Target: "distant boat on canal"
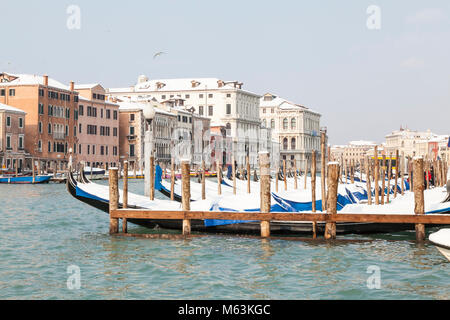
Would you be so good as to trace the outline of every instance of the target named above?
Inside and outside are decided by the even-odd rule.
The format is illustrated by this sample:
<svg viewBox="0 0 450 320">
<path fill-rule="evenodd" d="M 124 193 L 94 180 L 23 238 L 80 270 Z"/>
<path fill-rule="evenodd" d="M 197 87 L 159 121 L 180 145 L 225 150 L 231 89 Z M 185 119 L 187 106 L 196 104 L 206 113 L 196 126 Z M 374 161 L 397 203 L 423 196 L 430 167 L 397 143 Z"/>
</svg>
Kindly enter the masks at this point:
<svg viewBox="0 0 450 320">
<path fill-rule="evenodd" d="M 36 184 L 49 183 L 49 182 L 52 177 L 52 175 L 37 175 L 33 178 L 34 177 L 30 175 L 22 176 L 16 176 L 12 175 L 10 176 L 2 175 L 4 176 L 0 176 L 0 183 L 7 184 Z"/>
</svg>

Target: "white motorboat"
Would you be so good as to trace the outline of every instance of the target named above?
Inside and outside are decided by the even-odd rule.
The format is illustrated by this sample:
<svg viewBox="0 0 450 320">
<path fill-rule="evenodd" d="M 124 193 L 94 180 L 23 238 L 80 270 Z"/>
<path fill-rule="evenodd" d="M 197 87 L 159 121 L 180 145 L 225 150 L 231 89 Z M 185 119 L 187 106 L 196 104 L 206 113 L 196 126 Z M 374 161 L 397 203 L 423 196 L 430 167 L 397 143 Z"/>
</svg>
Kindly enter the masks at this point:
<svg viewBox="0 0 450 320">
<path fill-rule="evenodd" d="M 450 229 L 442 229 L 434 233 L 430 234 L 429 239 L 446 258 L 450 261 Z"/>
</svg>

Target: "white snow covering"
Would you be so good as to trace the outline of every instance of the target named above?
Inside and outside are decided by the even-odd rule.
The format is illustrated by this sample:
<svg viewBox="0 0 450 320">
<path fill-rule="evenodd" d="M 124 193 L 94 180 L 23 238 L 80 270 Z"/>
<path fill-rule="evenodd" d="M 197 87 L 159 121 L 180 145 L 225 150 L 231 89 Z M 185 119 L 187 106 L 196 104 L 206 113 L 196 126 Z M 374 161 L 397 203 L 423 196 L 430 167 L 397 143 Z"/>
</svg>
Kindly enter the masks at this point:
<svg viewBox="0 0 450 320">
<path fill-rule="evenodd" d="M 43 76 L 27 74 L 13 74 L 9 73 L 7 74 L 18 78 L 10 82 L 8 82 L 0 83 L 0 86 L 23 85 L 44 85 L 44 78 Z M 67 90 L 70 90 L 69 86 L 67 86 L 49 77 L 48 80 L 48 86 L 51 87 Z"/>
<path fill-rule="evenodd" d="M 430 234 L 429 239 L 431 241 L 439 245 L 444 245 L 442 246 L 450 247 L 450 229 L 446 228 L 448 229 L 442 229 L 434 233 Z"/>
<path fill-rule="evenodd" d="M 27 113 L 22 110 L 8 105 L 0 103 L 0 111 L 14 112 L 17 113 L 25 114 Z"/>
</svg>

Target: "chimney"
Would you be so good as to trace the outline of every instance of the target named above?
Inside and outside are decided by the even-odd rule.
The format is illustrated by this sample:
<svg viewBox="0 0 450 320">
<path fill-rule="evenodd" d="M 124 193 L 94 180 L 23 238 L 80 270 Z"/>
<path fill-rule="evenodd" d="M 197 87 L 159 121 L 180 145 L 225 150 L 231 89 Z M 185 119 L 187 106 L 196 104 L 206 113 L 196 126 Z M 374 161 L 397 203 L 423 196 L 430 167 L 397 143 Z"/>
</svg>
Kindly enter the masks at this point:
<svg viewBox="0 0 450 320">
<path fill-rule="evenodd" d="M 48 75 L 43 75 L 44 82 L 44 86 L 48 86 Z"/>
<path fill-rule="evenodd" d="M 224 86 L 224 81 L 222 80 L 218 80 L 217 83 L 218 83 L 218 87 L 220 88 Z"/>
<path fill-rule="evenodd" d="M 193 88 L 197 87 L 200 83 L 198 81 L 194 80 L 191 81 L 192 87 Z"/>
<path fill-rule="evenodd" d="M 71 81 L 70 84 L 70 91 L 74 91 L 74 81 Z"/>
</svg>

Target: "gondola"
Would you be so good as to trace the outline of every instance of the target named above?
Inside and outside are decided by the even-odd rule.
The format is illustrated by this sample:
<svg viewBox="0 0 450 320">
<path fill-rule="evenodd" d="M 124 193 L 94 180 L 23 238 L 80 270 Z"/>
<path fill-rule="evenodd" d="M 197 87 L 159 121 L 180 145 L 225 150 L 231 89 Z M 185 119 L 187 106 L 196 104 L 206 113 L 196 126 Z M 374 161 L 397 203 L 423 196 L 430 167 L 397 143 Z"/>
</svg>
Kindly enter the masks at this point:
<svg viewBox="0 0 450 320">
<path fill-rule="evenodd" d="M 414 229 L 414 224 L 362 223 L 336 223 L 337 234 L 368 234 L 394 232 Z M 208 224 L 203 220 L 192 220 L 191 225 L 192 231 L 212 233 L 254 234 L 260 234 L 260 221 L 239 222 L 221 225 L 214 225 Z M 271 234 L 276 235 L 311 235 L 312 231 L 312 222 L 291 222 L 273 221 L 271 224 Z M 94 195 L 83 195 L 77 192 L 77 183 L 70 171 L 67 181 L 67 187 L 70 194 L 75 198 L 106 213 L 110 212 L 108 199 L 103 199 Z M 173 220 L 135 219 L 128 219 L 129 222 L 142 226 L 150 228 L 158 227 L 168 229 L 181 230 L 183 221 Z M 325 228 L 325 222 L 317 222 L 317 233 L 323 233 Z M 86 183 L 92 183 L 85 176 L 81 175 L 81 184 Z M 131 204 L 128 208 L 143 209 L 149 209 L 141 206 L 136 206 Z M 119 208 L 123 208 L 122 203 L 119 203 Z"/>
<path fill-rule="evenodd" d="M 0 183 L 5 184 L 40 184 L 49 183 L 49 182 L 52 177 L 52 175 L 36 175 L 33 179 L 33 176 L 27 176 L 29 175 L 25 176 L 0 176 Z"/>
</svg>

